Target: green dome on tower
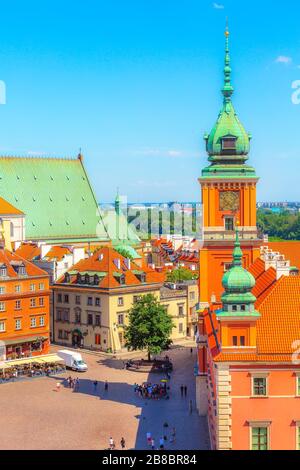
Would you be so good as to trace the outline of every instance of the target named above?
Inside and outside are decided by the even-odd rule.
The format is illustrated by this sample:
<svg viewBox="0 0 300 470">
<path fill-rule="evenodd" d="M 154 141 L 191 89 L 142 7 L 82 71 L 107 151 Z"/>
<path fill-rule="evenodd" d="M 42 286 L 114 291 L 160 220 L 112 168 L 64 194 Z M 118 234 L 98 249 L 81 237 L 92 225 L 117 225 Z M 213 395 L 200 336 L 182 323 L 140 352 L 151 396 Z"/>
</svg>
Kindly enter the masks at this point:
<svg viewBox="0 0 300 470">
<path fill-rule="evenodd" d="M 233 262 L 231 268 L 224 274 L 222 282 L 225 291 L 222 296 L 223 310 L 217 314 L 221 317 L 240 316 L 259 316 L 259 313 L 255 309 L 256 298 L 251 292 L 255 284 L 255 280 L 251 273 L 242 267 L 242 258 L 243 254 L 241 248 L 237 228 L 236 233 L 236 237 L 233 254 Z"/>
<path fill-rule="evenodd" d="M 226 38 L 225 55 L 224 80 L 224 85 L 222 89 L 222 93 L 224 98 L 222 108 L 215 125 L 210 133 L 205 135 L 207 153 L 209 154 L 209 161 L 216 163 L 221 163 L 243 164 L 248 158 L 248 154 L 250 150 L 250 143 L 251 137 L 246 131 L 239 119 L 236 113 L 233 105 L 231 99 L 234 89 L 231 83 L 231 72 L 229 46 L 229 32 L 227 27 L 225 34 Z"/>
</svg>

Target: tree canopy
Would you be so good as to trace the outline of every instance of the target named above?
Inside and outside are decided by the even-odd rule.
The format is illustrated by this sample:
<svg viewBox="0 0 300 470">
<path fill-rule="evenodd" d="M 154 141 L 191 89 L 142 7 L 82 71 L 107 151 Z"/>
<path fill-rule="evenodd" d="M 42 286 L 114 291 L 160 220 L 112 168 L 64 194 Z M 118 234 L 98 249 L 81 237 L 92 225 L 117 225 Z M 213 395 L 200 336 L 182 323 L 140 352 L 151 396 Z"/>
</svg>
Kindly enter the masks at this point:
<svg viewBox="0 0 300 470">
<path fill-rule="evenodd" d="M 262 233 L 268 234 L 271 239 L 294 240 L 300 240 L 300 214 L 294 214 L 287 211 L 275 213 L 270 210 L 264 210 L 260 209 L 257 213 L 257 223 L 258 227 Z"/>
<path fill-rule="evenodd" d="M 191 280 L 198 279 L 198 274 L 197 272 L 193 272 L 189 269 L 182 267 L 180 267 L 175 269 L 168 273 L 167 274 L 167 281 L 170 282 L 177 282 Z"/>
<path fill-rule="evenodd" d="M 129 313 L 129 325 L 125 327 L 125 335 L 126 347 L 130 350 L 142 350 L 146 349 L 148 353 L 148 359 L 150 360 L 152 354 L 160 354 L 162 350 L 167 349 L 172 342 L 170 338 L 174 325 L 171 317 L 153 294 L 148 294 L 143 296 L 134 304 Z"/>
</svg>

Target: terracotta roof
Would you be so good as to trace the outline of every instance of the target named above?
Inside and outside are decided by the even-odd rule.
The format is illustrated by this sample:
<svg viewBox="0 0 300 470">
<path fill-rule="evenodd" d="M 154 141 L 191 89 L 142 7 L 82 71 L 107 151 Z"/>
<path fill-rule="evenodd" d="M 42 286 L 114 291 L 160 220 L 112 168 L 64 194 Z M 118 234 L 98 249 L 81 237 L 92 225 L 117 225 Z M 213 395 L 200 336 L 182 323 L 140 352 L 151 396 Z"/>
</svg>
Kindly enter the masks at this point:
<svg viewBox="0 0 300 470">
<path fill-rule="evenodd" d="M 24 215 L 24 213 L 20 210 L 15 207 L 6 200 L 1 197 L 0 198 L 0 215 Z"/>
<path fill-rule="evenodd" d="M 296 349 L 293 345 L 295 341 L 299 341 L 300 335 L 300 276 L 283 276 L 277 281 L 269 292 L 260 303 L 259 307 L 259 311 L 261 315 L 257 322 L 257 353 L 221 353 L 216 342 L 219 337 L 217 320 L 214 312 L 210 315 L 206 312 L 204 316 L 205 327 L 208 335 L 208 344 L 216 362 L 292 362 L 292 355 Z"/>
<path fill-rule="evenodd" d="M 160 284 L 164 282 L 165 277 L 165 273 L 159 273 L 145 265 L 141 267 L 132 261 L 130 263 L 130 270 L 126 263 L 126 258 L 121 255 L 111 247 L 106 246 L 100 249 L 88 258 L 80 261 L 76 264 L 68 271 L 70 275 L 70 284 L 77 285 L 77 273 L 87 273 L 98 274 L 99 278 L 99 283 L 96 285 L 101 288 L 115 288 L 157 283 Z M 119 278 L 122 273 L 125 277 L 125 283 L 120 285 Z M 57 281 L 57 284 L 65 283 L 65 275 Z M 139 274 L 145 274 L 146 278 L 144 283 L 140 278 Z"/>
<path fill-rule="evenodd" d="M 71 252 L 69 248 L 61 246 L 53 246 L 48 253 L 47 252 L 44 258 L 48 260 L 50 260 L 54 259 L 58 261 L 61 261 L 65 255 L 70 254 L 71 254 Z"/>
<path fill-rule="evenodd" d="M 257 280 L 259 276 L 263 274 L 265 271 L 265 265 L 264 261 L 260 258 L 257 258 L 254 263 L 250 266 L 248 270 L 254 277 Z"/>
<path fill-rule="evenodd" d="M 18 249 L 15 252 L 16 255 L 30 261 L 36 258 L 40 257 L 41 251 L 41 249 L 34 243 L 22 243 Z"/>
<path fill-rule="evenodd" d="M 291 266 L 295 266 L 299 268 L 300 268 L 300 241 L 286 241 L 282 242 L 270 242 L 265 245 L 267 246 L 274 251 L 279 252 L 284 255 L 285 255 L 286 260 L 288 260 L 291 262 Z"/>
<path fill-rule="evenodd" d="M 20 277 L 14 268 L 13 265 L 17 266 L 24 263 L 26 270 L 26 274 L 29 276 L 48 276 L 48 274 L 34 264 L 23 258 L 19 256 L 15 253 L 11 253 L 11 252 L 5 249 L 0 249 L 0 265 L 5 265 L 7 269 L 7 278 L 20 278 Z"/>
</svg>

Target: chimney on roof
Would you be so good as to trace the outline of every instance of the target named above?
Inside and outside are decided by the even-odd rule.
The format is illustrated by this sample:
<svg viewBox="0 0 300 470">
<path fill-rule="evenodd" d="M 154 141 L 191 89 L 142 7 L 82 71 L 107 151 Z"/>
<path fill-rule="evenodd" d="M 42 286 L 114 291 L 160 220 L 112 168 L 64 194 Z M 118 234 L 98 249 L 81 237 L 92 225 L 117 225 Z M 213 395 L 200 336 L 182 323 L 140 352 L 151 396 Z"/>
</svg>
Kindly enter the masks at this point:
<svg viewBox="0 0 300 470">
<path fill-rule="evenodd" d="M 84 247 L 74 247 L 73 250 L 73 259 L 72 261 L 73 265 L 77 263 L 81 260 L 85 258 L 85 251 Z"/>
<path fill-rule="evenodd" d="M 285 260 L 285 256 L 278 252 L 274 252 L 273 250 L 266 248 L 268 247 L 263 247 L 261 250 L 261 256 L 262 260 L 265 262 L 265 270 L 267 270 L 271 267 L 273 267 L 274 268 L 276 272 L 277 280 L 281 278 L 283 276 L 289 276 L 290 274 L 290 262 L 289 260 Z"/>
<path fill-rule="evenodd" d="M 48 253 L 51 249 L 52 247 L 51 245 L 43 244 L 42 243 L 40 247 L 41 249 L 41 259 L 43 259 Z"/>
</svg>

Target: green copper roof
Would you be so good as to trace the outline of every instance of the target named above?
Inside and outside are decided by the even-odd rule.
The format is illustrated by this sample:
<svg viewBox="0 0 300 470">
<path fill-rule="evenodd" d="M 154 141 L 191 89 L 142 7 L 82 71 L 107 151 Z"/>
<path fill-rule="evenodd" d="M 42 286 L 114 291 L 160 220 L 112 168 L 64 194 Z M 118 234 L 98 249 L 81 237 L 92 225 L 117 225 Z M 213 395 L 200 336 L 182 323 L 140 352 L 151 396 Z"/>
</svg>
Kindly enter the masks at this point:
<svg viewBox="0 0 300 470">
<path fill-rule="evenodd" d="M 234 316 L 259 316 L 259 314 L 254 307 L 256 300 L 255 296 L 251 292 L 255 284 L 255 280 L 251 273 L 242 267 L 242 260 L 243 254 L 241 248 L 237 228 L 236 233 L 236 237 L 233 254 L 233 260 L 231 268 L 223 275 L 222 284 L 225 290 L 222 296 L 223 310 L 217 316 Z"/>
<path fill-rule="evenodd" d="M 231 98 L 234 91 L 231 81 L 231 74 L 229 44 L 229 31 L 226 29 L 224 80 L 224 84 L 222 89 L 223 99 L 223 105 L 218 117 L 217 121 L 210 133 L 205 135 L 206 145 L 206 149 L 209 155 L 209 161 L 212 163 L 210 167 L 204 169 L 202 173 L 202 177 L 209 178 L 217 177 L 226 178 L 256 177 L 254 169 L 245 165 L 250 149 L 250 141 L 251 137 L 246 131 L 239 119 L 235 111 Z"/>
<path fill-rule="evenodd" d="M 107 234 L 102 224 L 96 200 L 81 158 L 72 159 L 9 157 L 0 157 L 0 195 L 9 202 L 25 213 L 26 219 L 26 240 L 63 240 L 67 241 L 87 239 L 87 240 L 108 239 Z"/>
</svg>

